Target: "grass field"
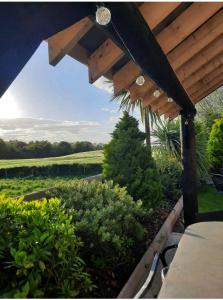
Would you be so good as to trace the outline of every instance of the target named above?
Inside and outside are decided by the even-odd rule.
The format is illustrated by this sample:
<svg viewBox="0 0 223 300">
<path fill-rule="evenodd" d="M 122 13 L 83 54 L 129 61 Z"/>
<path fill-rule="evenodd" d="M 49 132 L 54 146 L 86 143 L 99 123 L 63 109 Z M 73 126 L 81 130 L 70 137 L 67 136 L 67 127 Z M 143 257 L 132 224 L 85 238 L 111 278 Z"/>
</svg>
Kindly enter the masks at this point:
<svg viewBox="0 0 223 300">
<path fill-rule="evenodd" d="M 0 169 L 3 168 L 21 167 L 26 166 L 43 166 L 55 164 L 69 164 L 78 163 L 82 164 L 87 163 L 85 164 L 96 163 L 101 163 L 103 158 L 103 151 L 101 150 L 96 150 L 98 151 L 93 151 L 78 153 L 70 155 L 58 157 L 43 158 L 35 159 L 20 159 L 4 160 L 0 160 Z"/>
<path fill-rule="evenodd" d="M 209 212 L 214 211 L 223 210 L 223 193 L 218 193 L 214 187 L 215 186 L 205 186 L 201 188 L 198 194 L 199 212 Z"/>
<path fill-rule="evenodd" d="M 0 194 L 4 194 L 8 196 L 22 196 L 26 194 L 28 194 L 32 192 L 41 190 L 46 188 L 53 187 L 57 184 L 77 179 L 84 178 L 82 177 L 75 177 L 67 176 L 69 177 L 62 176 L 64 177 L 47 177 L 25 178 L 4 179 L 0 179 Z"/>
</svg>

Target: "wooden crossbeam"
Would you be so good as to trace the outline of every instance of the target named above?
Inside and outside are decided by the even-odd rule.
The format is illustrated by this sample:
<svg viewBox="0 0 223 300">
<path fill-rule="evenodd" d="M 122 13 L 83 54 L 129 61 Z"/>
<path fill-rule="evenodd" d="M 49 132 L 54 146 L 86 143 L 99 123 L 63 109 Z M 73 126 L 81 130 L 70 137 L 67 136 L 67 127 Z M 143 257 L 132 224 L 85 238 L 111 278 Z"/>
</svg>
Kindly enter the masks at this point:
<svg viewBox="0 0 223 300">
<path fill-rule="evenodd" d="M 92 54 L 89 60 L 89 79 L 90 83 L 94 82 L 108 70 L 119 60 L 124 56 L 124 52 L 112 41 L 108 39 Z M 142 14 L 145 20 L 152 30 L 160 23 L 175 9 L 180 5 L 180 2 L 176 2 L 162 3 L 162 4 L 154 2 L 155 3 L 143 3 L 139 8 L 139 10 Z"/>
<path fill-rule="evenodd" d="M 72 49 L 79 41 L 90 29 L 93 26 L 93 22 L 87 17 L 85 17 L 85 18 L 74 24 L 68 28 L 54 35 L 46 40 L 48 41 L 49 63 L 54 66 L 68 53 L 69 53 Z"/>
<path fill-rule="evenodd" d="M 131 99 L 133 101 L 139 98 L 143 98 L 145 95 L 150 93 L 151 88 L 155 85 L 153 81 L 147 76 L 145 76 L 145 84 L 144 82 L 143 86 L 140 86 L 135 83 L 130 86 L 128 90 L 129 90 Z"/>
<path fill-rule="evenodd" d="M 188 36 L 200 26 L 209 18 L 214 14 L 222 7 L 223 3 L 194 3 L 183 13 L 176 18 L 172 23 L 156 36 L 157 40 L 164 52 L 166 54 L 176 47 L 180 42 Z M 119 90 L 125 89 L 133 82 L 138 75 L 140 71 L 136 68 L 134 69 L 135 73 L 133 73 L 132 67 L 132 63 L 128 62 L 123 68 L 125 68 L 125 72 L 127 75 L 123 84 L 120 84 L 119 80 L 123 72 L 121 68 L 113 77 L 115 94 L 121 91 Z M 203 44 L 201 43 L 198 45 L 206 45 L 205 43 L 210 40 L 217 35 L 220 29 L 222 33 L 222 29 L 218 25 L 218 30 L 214 31 L 210 36 Z M 216 20 L 216 17 L 213 22 L 214 25 L 223 22 L 223 17 L 221 13 Z M 208 33 L 208 27 L 211 28 L 209 23 L 206 27 L 201 30 L 199 34 Z M 191 38 L 186 44 L 190 45 L 192 42 Z M 199 13 L 199 18 L 197 18 L 198 11 L 203 12 L 203 14 Z M 199 40 L 196 35 L 193 40 Z M 192 51 L 197 51 L 194 46 Z M 186 21 L 184 20 L 186 17 L 190 18 Z M 184 24 L 188 24 L 191 23 L 189 27 Z M 177 30 L 180 23 L 181 24 L 179 30 Z M 185 26 L 183 31 L 182 26 Z M 174 65 L 171 66 L 174 68 Z"/>
<path fill-rule="evenodd" d="M 87 49 L 85 48 L 79 44 L 77 44 L 69 51 L 68 55 L 85 65 L 89 64 L 88 63 L 88 62 L 90 55 L 89 51 L 85 50 Z"/>
<path fill-rule="evenodd" d="M 89 83 L 93 83 L 104 74 L 120 59 L 124 56 L 124 52 L 110 39 L 108 39 L 90 56 L 88 64 L 89 72 Z"/>
</svg>

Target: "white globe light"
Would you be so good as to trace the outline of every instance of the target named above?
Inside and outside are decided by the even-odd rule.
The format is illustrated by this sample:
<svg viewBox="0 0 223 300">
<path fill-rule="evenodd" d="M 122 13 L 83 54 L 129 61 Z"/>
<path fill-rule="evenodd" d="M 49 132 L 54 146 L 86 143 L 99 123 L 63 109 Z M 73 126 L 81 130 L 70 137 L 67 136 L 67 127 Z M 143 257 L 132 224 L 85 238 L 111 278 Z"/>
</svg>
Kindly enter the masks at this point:
<svg viewBox="0 0 223 300">
<path fill-rule="evenodd" d="M 174 100 L 170 97 L 168 97 L 167 100 L 167 102 L 172 103 L 173 101 Z"/>
<path fill-rule="evenodd" d="M 105 7 L 101 6 L 101 7 L 97 9 L 96 14 L 96 20 L 99 25 L 101 25 L 106 26 L 111 20 L 111 13 L 109 9 Z"/>
<path fill-rule="evenodd" d="M 161 93 L 158 89 L 153 92 L 153 96 L 157 98 L 161 95 Z"/>
<path fill-rule="evenodd" d="M 141 86 L 145 83 L 145 79 L 144 76 L 140 75 L 142 76 L 138 76 L 136 80 L 136 84 L 140 86 Z"/>
</svg>

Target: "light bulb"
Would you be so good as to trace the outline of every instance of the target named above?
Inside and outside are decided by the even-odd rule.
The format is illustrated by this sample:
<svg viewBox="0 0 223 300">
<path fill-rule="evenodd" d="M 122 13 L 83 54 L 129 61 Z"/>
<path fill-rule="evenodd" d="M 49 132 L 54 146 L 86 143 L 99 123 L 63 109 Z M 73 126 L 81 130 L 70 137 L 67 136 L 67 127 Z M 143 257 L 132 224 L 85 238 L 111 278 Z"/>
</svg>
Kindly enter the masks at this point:
<svg viewBox="0 0 223 300">
<path fill-rule="evenodd" d="M 173 101 L 174 100 L 170 97 L 168 97 L 167 100 L 167 102 L 172 103 Z"/>
<path fill-rule="evenodd" d="M 157 89 L 153 92 L 153 96 L 157 98 L 161 95 L 161 92 Z"/>
<path fill-rule="evenodd" d="M 98 8 L 96 12 L 96 20 L 99 25 L 103 25 L 104 26 L 108 24 L 111 20 L 111 13 L 109 9 L 105 7 L 102 6 Z"/>
<path fill-rule="evenodd" d="M 136 82 L 137 85 L 142 86 L 145 82 L 144 76 L 141 75 L 137 77 Z"/>
<path fill-rule="evenodd" d="M 188 120 L 186 120 L 185 123 L 185 125 L 188 125 Z"/>
</svg>

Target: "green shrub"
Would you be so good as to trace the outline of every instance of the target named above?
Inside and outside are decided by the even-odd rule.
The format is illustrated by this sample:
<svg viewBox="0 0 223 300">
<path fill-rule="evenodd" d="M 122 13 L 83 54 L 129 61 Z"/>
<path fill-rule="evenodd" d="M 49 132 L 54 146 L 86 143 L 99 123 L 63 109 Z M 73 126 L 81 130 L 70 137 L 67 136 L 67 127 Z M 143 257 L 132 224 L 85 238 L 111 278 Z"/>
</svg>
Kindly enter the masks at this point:
<svg viewBox="0 0 223 300">
<path fill-rule="evenodd" d="M 161 189 L 159 178 L 154 161 L 150 155 L 147 148 L 144 143 L 146 135 L 138 129 L 138 123 L 136 119 L 130 116 L 126 111 L 118 124 L 117 124 L 112 136 L 112 140 L 104 148 L 103 174 L 104 178 L 113 180 L 113 181 L 121 186 L 126 186 L 129 193 L 135 200 L 142 199 L 144 207 L 149 208 L 153 208 L 157 206 L 162 198 Z"/>
<path fill-rule="evenodd" d="M 181 194 L 182 178 L 182 169 L 181 162 L 177 161 L 176 158 L 170 156 L 168 153 L 162 152 L 162 154 L 156 155 L 156 164 L 159 172 L 162 189 L 163 193 L 167 199 L 177 200 Z"/>
<path fill-rule="evenodd" d="M 49 193 L 60 197 L 66 208 L 71 208 L 75 210 L 73 217 L 78 235 L 84 243 L 84 247 L 81 250 L 81 256 L 86 263 L 88 268 L 92 275 L 95 284 L 101 286 L 101 292 L 106 293 L 106 289 L 111 286 L 116 277 L 123 274 L 127 268 L 135 265 L 135 249 L 139 241 L 143 241 L 144 233 L 144 229 L 140 222 L 145 216 L 141 201 L 135 201 L 127 193 L 125 188 L 121 188 L 117 186 L 113 186 L 113 182 L 108 182 L 102 183 L 98 181 L 94 181 L 88 182 L 83 180 L 79 181 L 78 180 L 57 187 L 55 191 Z"/>
<path fill-rule="evenodd" d="M 213 171 L 218 172 L 223 166 L 223 115 L 222 117 L 216 120 L 212 127 L 209 138 L 208 145 L 208 154 L 211 166 Z"/>
<path fill-rule="evenodd" d="M 102 172 L 102 167 L 100 163 L 94 163 L 84 164 L 74 163 L 72 164 L 68 163 L 66 164 L 55 164 L 43 166 L 24 166 L 5 168 L 1 168 L 0 171 L 0 178 L 26 177 L 29 176 L 68 176 L 72 175 L 73 176 L 94 175 Z"/>
<path fill-rule="evenodd" d="M 81 242 L 75 234 L 74 226 L 69 215 L 60 207 L 60 203 L 58 199 L 43 200 L 42 202 L 38 201 L 26 202 L 21 199 L 14 200 L 0 195 L 0 268 L 1 272 L 0 281 L 0 296 L 4 298 L 33 298 L 44 297 L 48 298 L 73 297 L 85 293 L 92 288 L 92 284 L 89 275 L 84 272 L 84 263 L 80 258 L 78 253 L 81 246 Z"/>
</svg>

